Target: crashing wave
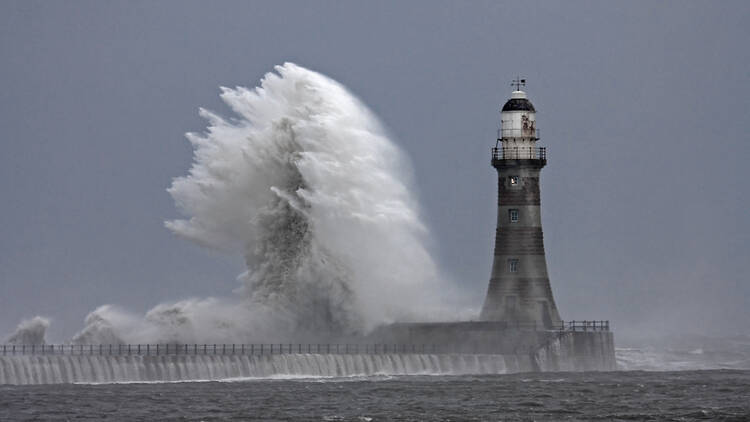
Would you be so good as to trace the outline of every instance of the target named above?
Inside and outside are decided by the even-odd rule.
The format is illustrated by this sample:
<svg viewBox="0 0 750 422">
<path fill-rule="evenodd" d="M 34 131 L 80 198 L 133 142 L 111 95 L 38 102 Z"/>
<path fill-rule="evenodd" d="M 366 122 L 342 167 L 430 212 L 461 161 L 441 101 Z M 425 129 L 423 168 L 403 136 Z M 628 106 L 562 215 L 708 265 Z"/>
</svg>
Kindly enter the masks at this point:
<svg viewBox="0 0 750 422">
<path fill-rule="evenodd" d="M 34 318 L 22 320 L 17 327 L 15 332 L 6 339 L 5 343 L 12 345 L 41 345 L 46 344 L 45 338 L 46 332 L 50 325 L 50 320 L 40 316 L 35 316 Z"/>
<path fill-rule="evenodd" d="M 367 107 L 341 85 L 327 77 L 288 62 L 266 75 L 254 90 L 222 88 L 221 98 L 237 116 L 228 120 L 204 109 L 199 113 L 209 121 L 205 133 L 186 135 L 194 148 L 194 161 L 188 175 L 176 178 L 168 191 L 185 218 L 165 222 L 167 228 L 181 237 L 207 247 L 244 256 L 247 269 L 236 299 L 195 299 L 162 304 L 140 317 L 106 304 L 87 316 L 85 328 L 74 338 L 75 343 L 216 342 L 246 342 L 302 333 L 356 334 L 397 319 L 426 318 L 415 314 L 413 304 L 418 302 L 422 310 L 434 311 L 439 301 L 435 299 L 437 268 L 427 249 L 428 233 L 420 218 L 408 161 Z"/>
</svg>

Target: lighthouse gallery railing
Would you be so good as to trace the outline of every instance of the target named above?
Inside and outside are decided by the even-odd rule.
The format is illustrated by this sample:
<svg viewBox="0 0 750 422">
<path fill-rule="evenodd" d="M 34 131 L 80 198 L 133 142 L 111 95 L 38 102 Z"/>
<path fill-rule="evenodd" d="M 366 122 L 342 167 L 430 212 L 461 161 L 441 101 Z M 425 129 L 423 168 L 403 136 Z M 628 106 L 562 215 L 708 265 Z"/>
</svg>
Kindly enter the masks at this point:
<svg viewBox="0 0 750 422">
<path fill-rule="evenodd" d="M 547 151 L 546 147 L 496 147 L 492 149 L 492 160 L 516 160 L 520 159 L 547 160 Z"/>
</svg>

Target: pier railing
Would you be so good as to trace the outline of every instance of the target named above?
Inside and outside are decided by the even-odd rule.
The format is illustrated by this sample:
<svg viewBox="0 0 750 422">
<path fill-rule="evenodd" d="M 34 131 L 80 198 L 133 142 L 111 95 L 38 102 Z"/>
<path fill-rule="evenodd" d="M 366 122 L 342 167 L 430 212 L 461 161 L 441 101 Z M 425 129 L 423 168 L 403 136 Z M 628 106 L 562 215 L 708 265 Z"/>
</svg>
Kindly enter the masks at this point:
<svg viewBox="0 0 750 422">
<path fill-rule="evenodd" d="M 301 344 L 276 343 L 272 344 L 109 344 L 87 345 L 76 344 L 42 345 L 0 345 L 0 355 L 4 356 L 13 355 L 47 355 L 116 356 L 207 355 L 267 355 L 290 354 L 389 354 L 422 353 L 439 353 L 442 349 L 435 344 Z"/>
<path fill-rule="evenodd" d="M 20 345 L 12 344 L 0 345 L 0 356 L 31 355 L 105 356 L 153 356 L 176 355 L 245 355 L 252 356 L 290 354 L 411 354 L 417 353 L 426 354 L 486 352 L 485 348 L 475 342 L 464 344 L 424 344 L 352 343 L 347 344 L 325 343 L 306 343 L 220 344 L 106 344 L 87 345 L 79 344 Z M 497 322 L 492 324 L 499 330 L 496 335 L 502 336 L 502 330 L 519 330 L 543 333 L 588 332 L 602 332 L 610 330 L 609 321 L 603 320 L 562 321 L 559 325 L 544 326 L 535 322 Z"/>
<path fill-rule="evenodd" d="M 588 320 L 578 321 L 574 320 L 572 321 L 563 321 L 562 323 L 561 330 L 570 331 L 610 331 L 609 320 Z"/>
<path fill-rule="evenodd" d="M 531 331 L 610 331 L 609 320 L 571 320 L 569 321 L 561 321 L 560 324 L 555 324 L 548 326 L 536 321 L 508 321 L 492 322 L 493 326 L 505 329 Z"/>
</svg>

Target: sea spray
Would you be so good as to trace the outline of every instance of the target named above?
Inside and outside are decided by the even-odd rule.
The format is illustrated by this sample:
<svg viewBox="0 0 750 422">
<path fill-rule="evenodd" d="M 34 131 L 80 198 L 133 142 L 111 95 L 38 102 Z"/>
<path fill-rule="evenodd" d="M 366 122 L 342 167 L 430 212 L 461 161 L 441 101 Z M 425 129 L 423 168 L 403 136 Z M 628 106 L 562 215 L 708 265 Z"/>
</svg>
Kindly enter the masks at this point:
<svg viewBox="0 0 750 422">
<path fill-rule="evenodd" d="M 187 176 L 176 178 L 168 191 L 185 218 L 166 222 L 166 227 L 178 235 L 201 245 L 244 256 L 247 270 L 240 278 L 242 285 L 235 299 L 194 299 L 158 306 L 141 318 L 109 306 L 100 307 L 86 318 L 86 326 L 75 338 L 76 343 L 248 341 L 271 332 L 352 334 L 366 331 L 375 325 L 401 318 L 416 318 L 415 309 L 435 310 L 438 273 L 426 246 L 429 234 L 420 219 L 408 162 L 367 107 L 336 81 L 288 62 L 266 75 L 255 90 L 222 88 L 221 98 L 237 116 L 228 120 L 204 109 L 199 113 L 209 121 L 205 133 L 186 135 L 194 148 L 194 161 Z"/>
<path fill-rule="evenodd" d="M 280 314 L 267 311 L 262 305 L 252 306 L 245 301 L 226 298 L 206 298 L 204 299 L 191 299 L 170 303 L 159 304 L 144 315 L 138 315 L 112 305 L 100 306 L 86 317 L 85 326 L 73 339 L 73 343 L 86 345 L 93 344 L 162 343 L 228 343 L 252 340 L 285 340 L 287 336 L 280 336 L 281 332 L 288 333 L 292 332 L 289 322 L 283 319 Z"/>
<path fill-rule="evenodd" d="M 15 332 L 6 339 L 4 343 L 11 345 L 42 345 L 46 343 L 45 337 L 46 331 L 50 325 L 50 319 L 39 316 L 34 317 L 34 318 L 22 320 L 17 327 Z"/>
</svg>

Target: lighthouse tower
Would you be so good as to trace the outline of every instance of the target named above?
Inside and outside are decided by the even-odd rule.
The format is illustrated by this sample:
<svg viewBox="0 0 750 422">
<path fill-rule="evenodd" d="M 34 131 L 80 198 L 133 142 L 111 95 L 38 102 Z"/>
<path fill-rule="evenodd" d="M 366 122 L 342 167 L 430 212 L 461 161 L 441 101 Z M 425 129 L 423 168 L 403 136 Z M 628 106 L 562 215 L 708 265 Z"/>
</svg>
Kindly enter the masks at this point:
<svg viewBox="0 0 750 422">
<path fill-rule="evenodd" d="M 513 84 L 515 89 L 501 111 L 501 125 L 491 161 L 498 174 L 498 212 L 493 265 L 487 294 L 480 316 L 480 320 L 506 322 L 510 325 L 556 328 L 561 322 L 553 297 L 547 271 L 541 219 L 540 198 L 540 172 L 547 162 L 546 148 L 537 146 L 539 135 L 536 124 L 535 108 L 521 88 L 525 86 L 525 79 L 516 79 Z"/>
</svg>

